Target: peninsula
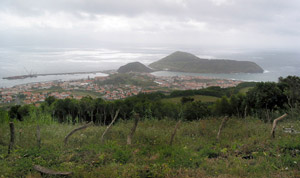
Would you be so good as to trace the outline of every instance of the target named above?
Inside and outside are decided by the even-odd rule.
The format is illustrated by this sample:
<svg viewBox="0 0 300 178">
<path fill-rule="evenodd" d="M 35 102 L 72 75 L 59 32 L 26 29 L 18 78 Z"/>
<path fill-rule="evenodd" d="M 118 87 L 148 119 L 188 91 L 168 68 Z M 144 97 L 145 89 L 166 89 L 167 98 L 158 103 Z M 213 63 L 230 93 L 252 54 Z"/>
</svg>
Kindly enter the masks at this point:
<svg viewBox="0 0 300 178">
<path fill-rule="evenodd" d="M 260 66 L 253 62 L 247 61 L 226 60 L 220 59 L 203 59 L 196 56 L 192 54 L 185 52 L 177 51 L 165 57 L 160 60 L 150 64 L 149 67 L 156 70 L 173 71 L 178 72 L 201 73 L 263 73 L 264 71 Z"/>
</svg>

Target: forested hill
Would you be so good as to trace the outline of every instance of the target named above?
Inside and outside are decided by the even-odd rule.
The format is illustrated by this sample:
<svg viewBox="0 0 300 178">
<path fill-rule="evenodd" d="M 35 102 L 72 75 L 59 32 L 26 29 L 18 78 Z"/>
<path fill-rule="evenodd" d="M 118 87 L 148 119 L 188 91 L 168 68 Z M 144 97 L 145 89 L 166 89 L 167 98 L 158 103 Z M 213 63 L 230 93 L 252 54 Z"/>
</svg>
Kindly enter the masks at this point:
<svg viewBox="0 0 300 178">
<path fill-rule="evenodd" d="M 210 59 L 202 59 L 192 54 L 178 51 L 171 54 L 156 62 L 150 64 L 149 67 L 150 67 L 156 70 L 165 70 L 182 72 L 203 73 L 263 73 L 264 70 L 258 65 L 256 63 L 248 61 L 243 61 L 214 59 L 208 60 Z"/>
<path fill-rule="evenodd" d="M 127 73 L 132 72 L 145 73 L 149 73 L 153 72 L 152 70 L 143 64 L 139 62 L 132 62 L 120 67 L 118 70 L 118 73 Z"/>
</svg>

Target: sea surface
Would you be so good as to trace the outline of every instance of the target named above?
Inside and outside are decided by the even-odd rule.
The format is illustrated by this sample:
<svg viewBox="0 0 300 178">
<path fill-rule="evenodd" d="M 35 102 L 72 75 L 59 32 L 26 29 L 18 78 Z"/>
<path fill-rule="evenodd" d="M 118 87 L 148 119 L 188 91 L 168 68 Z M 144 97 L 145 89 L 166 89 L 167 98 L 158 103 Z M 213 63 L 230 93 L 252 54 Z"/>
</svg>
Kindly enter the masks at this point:
<svg viewBox="0 0 300 178">
<path fill-rule="evenodd" d="M 232 79 L 248 81 L 277 81 L 280 76 L 285 77 L 289 75 L 293 75 L 300 76 L 300 52 L 278 50 L 274 49 L 266 50 L 258 50 L 232 49 L 220 50 L 197 48 L 189 48 L 149 47 L 119 48 L 115 49 L 97 48 L 54 48 L 13 47 L 9 48 L 0 48 L 0 87 L 10 87 L 21 84 L 36 82 L 58 80 L 68 80 L 79 79 L 98 76 L 104 76 L 107 74 L 99 73 L 64 75 L 59 75 L 39 76 L 34 78 L 30 78 L 15 80 L 9 80 L 1 79 L 4 77 L 20 75 L 54 73 L 83 72 L 117 69 L 121 66 L 130 62 L 138 61 L 147 65 L 164 57 L 176 51 L 185 51 L 196 55 L 201 58 L 216 59 L 226 59 L 250 61 L 255 62 L 263 68 L 266 72 L 259 74 L 249 74 L 245 73 L 233 74 L 204 74 L 186 73 L 167 71 L 154 72 L 153 74 L 159 76 L 179 76 L 183 75 L 192 76 L 206 76 L 210 77 Z"/>
</svg>

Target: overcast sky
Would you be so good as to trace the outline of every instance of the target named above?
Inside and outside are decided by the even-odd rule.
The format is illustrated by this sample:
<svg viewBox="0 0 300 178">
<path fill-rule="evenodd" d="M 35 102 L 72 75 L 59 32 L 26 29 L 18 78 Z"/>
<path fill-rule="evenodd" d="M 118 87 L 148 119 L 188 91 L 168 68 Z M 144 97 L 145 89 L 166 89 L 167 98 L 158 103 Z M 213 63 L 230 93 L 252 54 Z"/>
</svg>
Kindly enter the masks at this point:
<svg viewBox="0 0 300 178">
<path fill-rule="evenodd" d="M 295 0 L 0 0 L 0 46 L 4 46 L 62 47 L 113 47 L 132 46 L 155 47 L 166 47 L 170 46 L 179 48 L 196 47 L 213 49 L 218 48 L 271 49 L 269 48 L 296 50 L 300 45 L 300 0 Z"/>
</svg>

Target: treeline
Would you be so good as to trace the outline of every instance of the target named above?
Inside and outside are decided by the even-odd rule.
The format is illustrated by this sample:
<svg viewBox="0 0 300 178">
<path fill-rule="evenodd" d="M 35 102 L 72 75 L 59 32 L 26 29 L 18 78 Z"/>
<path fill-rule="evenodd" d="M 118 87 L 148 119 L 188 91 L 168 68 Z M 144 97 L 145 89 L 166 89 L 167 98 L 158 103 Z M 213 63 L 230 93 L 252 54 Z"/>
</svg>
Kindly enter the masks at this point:
<svg viewBox="0 0 300 178">
<path fill-rule="evenodd" d="M 240 92 L 241 89 L 249 87 L 255 87 L 257 83 L 255 82 L 243 82 L 245 83 L 241 83 L 235 87 L 223 88 L 222 88 L 215 86 L 209 87 L 204 89 L 196 90 L 179 90 L 171 92 L 172 93 L 168 96 L 165 97 L 177 97 L 188 96 L 201 95 L 219 97 L 225 96 L 229 97 Z"/>
<path fill-rule="evenodd" d="M 277 116 L 283 113 L 288 112 L 291 117 L 297 117 L 300 112 L 298 105 L 300 101 L 300 78 L 295 76 L 289 76 L 285 78 L 279 78 L 279 82 L 242 83 L 236 87 L 230 88 L 210 87 L 205 89 L 181 91 L 174 91 L 168 95 L 160 92 L 145 94 L 141 94 L 121 100 L 111 101 L 107 101 L 100 98 L 94 99 L 90 97 L 85 97 L 80 100 L 70 99 L 59 100 L 52 97 L 48 97 L 45 102 L 38 107 L 31 105 L 18 105 L 11 107 L 8 113 L 9 118 L 13 119 L 24 120 L 33 112 L 46 113 L 59 122 L 71 122 L 71 123 L 92 121 L 97 124 L 107 124 L 111 122 L 117 110 L 119 110 L 119 114 L 118 118 L 126 119 L 130 119 L 134 113 L 138 113 L 142 118 L 149 119 L 161 119 L 166 118 L 192 120 L 200 119 L 218 116 L 230 116 L 243 117 L 252 116 L 260 118 L 266 121 L 271 121 L 272 116 Z M 220 99 L 213 103 L 204 103 L 200 101 L 194 101 L 193 95 L 203 95 L 220 97 Z M 181 103 L 170 103 L 161 99 L 171 97 L 181 97 Z M 253 87 L 246 93 L 238 92 L 244 87 Z"/>
</svg>

